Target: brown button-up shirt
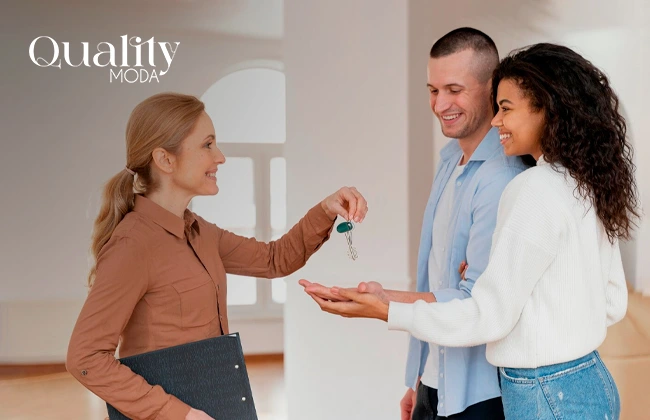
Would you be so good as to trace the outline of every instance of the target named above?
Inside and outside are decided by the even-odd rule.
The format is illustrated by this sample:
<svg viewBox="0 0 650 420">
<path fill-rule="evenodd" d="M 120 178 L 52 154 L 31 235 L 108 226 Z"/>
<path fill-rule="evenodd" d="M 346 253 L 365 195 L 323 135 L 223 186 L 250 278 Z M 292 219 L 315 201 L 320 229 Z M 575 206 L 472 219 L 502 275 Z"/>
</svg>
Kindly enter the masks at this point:
<svg viewBox="0 0 650 420">
<path fill-rule="evenodd" d="M 226 293 L 226 273 L 265 278 L 284 277 L 301 268 L 312 254 L 329 238 L 333 223 L 319 204 L 311 209 L 290 231 L 277 241 L 266 243 L 236 235 L 207 222 L 187 209 L 182 219 L 142 196 L 136 195 L 135 206 L 118 225 L 111 238 L 98 255 L 96 278 L 76 323 L 69 345 L 66 364 L 69 372 L 87 388 L 125 414 L 134 419 L 183 420 L 191 407 L 165 392 L 160 386 L 152 386 L 114 358 L 119 343 L 121 357 L 137 354 L 217 336 L 228 333 Z"/>
</svg>

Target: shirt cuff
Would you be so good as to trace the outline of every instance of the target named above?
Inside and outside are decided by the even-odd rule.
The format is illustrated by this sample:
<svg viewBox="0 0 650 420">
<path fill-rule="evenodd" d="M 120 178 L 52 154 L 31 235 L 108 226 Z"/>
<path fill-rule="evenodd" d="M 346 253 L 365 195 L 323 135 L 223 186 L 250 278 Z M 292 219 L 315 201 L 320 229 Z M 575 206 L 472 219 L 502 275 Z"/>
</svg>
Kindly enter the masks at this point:
<svg viewBox="0 0 650 420">
<path fill-rule="evenodd" d="M 315 232 L 322 233 L 331 231 L 332 228 L 336 219 L 331 220 L 319 202 L 318 204 L 310 209 L 305 217 L 309 220 L 309 224 L 311 225 Z"/>
<path fill-rule="evenodd" d="M 389 305 L 388 316 L 388 320 L 387 322 L 389 330 L 398 330 L 410 332 L 413 325 L 414 313 L 415 305 L 410 303 L 390 302 Z"/>
<path fill-rule="evenodd" d="M 191 407 L 172 395 L 170 395 L 169 401 L 165 404 L 160 412 L 156 418 L 156 420 L 184 420 L 189 412 Z"/>
</svg>

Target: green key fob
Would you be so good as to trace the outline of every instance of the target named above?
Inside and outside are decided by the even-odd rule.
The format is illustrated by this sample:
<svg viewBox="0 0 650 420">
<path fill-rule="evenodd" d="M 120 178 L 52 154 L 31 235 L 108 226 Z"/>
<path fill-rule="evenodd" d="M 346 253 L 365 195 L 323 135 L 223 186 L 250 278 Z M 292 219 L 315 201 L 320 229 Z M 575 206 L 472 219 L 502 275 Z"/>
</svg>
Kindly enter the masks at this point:
<svg viewBox="0 0 650 420">
<path fill-rule="evenodd" d="M 353 222 L 342 222 L 344 223 L 340 223 L 337 227 L 337 232 L 342 233 L 348 232 L 352 230 L 354 227 L 355 226 L 351 223 Z"/>
</svg>

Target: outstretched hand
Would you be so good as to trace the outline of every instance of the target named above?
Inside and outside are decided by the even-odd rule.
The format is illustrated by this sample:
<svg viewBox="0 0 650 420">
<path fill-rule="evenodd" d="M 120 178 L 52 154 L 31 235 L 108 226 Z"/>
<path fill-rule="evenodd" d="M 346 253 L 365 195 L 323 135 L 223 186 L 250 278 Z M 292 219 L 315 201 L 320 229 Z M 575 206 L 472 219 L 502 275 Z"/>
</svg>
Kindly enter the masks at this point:
<svg viewBox="0 0 650 420">
<path fill-rule="evenodd" d="M 334 301 L 349 301 L 349 299 L 346 299 L 339 295 L 334 295 L 329 287 L 324 286 L 318 283 L 312 283 L 305 279 L 301 279 L 298 283 L 304 288 L 305 292 L 311 296 L 317 296 L 323 300 Z"/>
<path fill-rule="evenodd" d="M 301 279 L 298 283 L 302 286 L 307 294 L 312 295 L 316 295 L 322 299 L 335 302 L 350 301 L 350 300 L 332 292 L 332 288 L 316 283 L 312 283 L 305 279 Z M 348 288 L 344 290 L 356 291 L 360 293 L 370 293 L 376 295 L 383 303 L 388 303 L 389 299 L 388 295 L 381 284 L 372 280 L 371 282 L 360 282 L 357 288 Z M 340 290 L 342 288 L 336 288 Z"/>
<path fill-rule="evenodd" d="M 373 293 L 366 292 L 364 293 L 354 289 L 349 289 L 333 287 L 328 290 L 324 286 L 307 281 L 303 279 L 298 282 L 305 288 L 305 290 L 320 307 L 324 311 L 333 314 L 349 318 L 374 318 L 388 321 L 388 302 L 383 301 L 379 296 Z M 378 287 L 374 284 L 370 285 L 366 282 L 364 288 L 369 289 Z"/>
</svg>

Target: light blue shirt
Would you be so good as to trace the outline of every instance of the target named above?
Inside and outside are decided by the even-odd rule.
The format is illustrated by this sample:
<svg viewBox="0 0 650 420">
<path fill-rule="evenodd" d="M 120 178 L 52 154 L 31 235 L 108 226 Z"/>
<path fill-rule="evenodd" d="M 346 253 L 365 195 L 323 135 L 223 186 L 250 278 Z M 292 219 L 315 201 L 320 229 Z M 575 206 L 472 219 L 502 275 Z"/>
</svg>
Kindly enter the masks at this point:
<svg viewBox="0 0 650 420">
<path fill-rule="evenodd" d="M 441 267 L 442 272 L 440 289 L 434 292 L 437 302 L 443 302 L 470 297 L 472 288 L 476 280 L 487 267 L 500 197 L 507 184 L 527 167 L 519 157 L 506 157 L 500 143 L 498 129 L 492 128 L 479 145 L 454 184 L 447 187 L 455 187 L 454 202 L 446 237 L 435 237 L 449 251 Z M 486 361 L 485 345 L 475 347 L 459 348 L 439 347 L 438 416 L 448 416 L 464 411 L 468 406 L 500 396 L 497 369 Z M 429 281 L 428 264 L 434 235 L 433 223 L 437 205 L 443 190 L 461 157 L 462 151 L 457 140 L 452 140 L 441 150 L 441 160 L 435 176 L 432 189 L 424 215 L 418 259 L 417 276 L 417 292 L 429 292 Z M 406 374 L 406 385 L 414 389 L 418 378 L 422 375 L 429 350 L 429 344 L 411 336 L 410 340 Z M 465 281 L 461 281 L 458 267 L 463 260 L 469 264 Z"/>
</svg>

